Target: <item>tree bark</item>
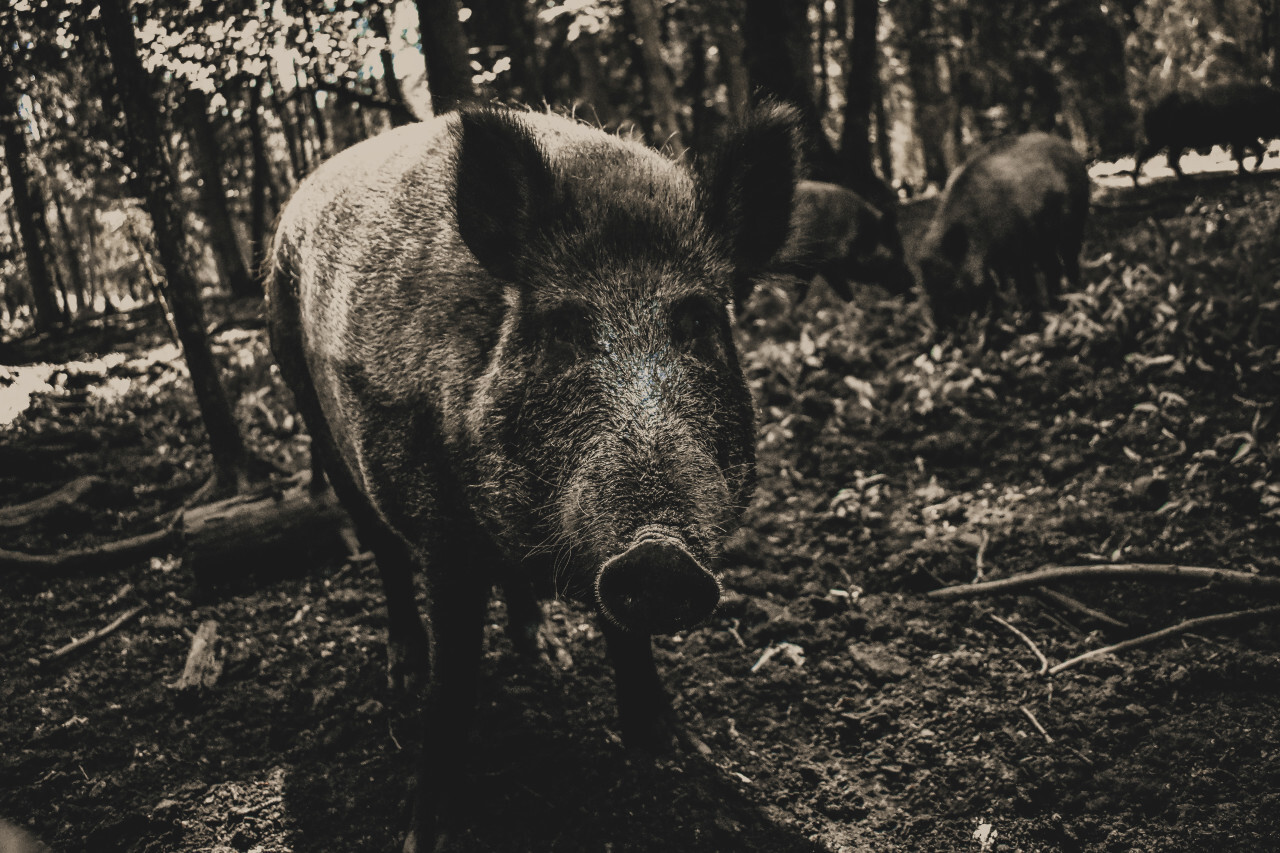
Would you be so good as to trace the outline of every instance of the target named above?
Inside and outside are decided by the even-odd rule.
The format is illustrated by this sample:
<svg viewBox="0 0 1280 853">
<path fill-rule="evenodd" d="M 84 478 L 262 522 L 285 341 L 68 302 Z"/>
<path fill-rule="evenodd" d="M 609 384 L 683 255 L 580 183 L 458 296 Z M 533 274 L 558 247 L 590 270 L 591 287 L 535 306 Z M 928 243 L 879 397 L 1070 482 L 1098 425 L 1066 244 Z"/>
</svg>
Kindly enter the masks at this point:
<svg viewBox="0 0 1280 853">
<path fill-rule="evenodd" d="M 661 22 L 655 0 L 628 0 L 627 7 L 631 14 L 641 63 L 644 86 L 651 112 L 650 139 L 656 146 L 669 148 L 678 156 L 684 149 L 671 73 L 662 52 Z"/>
<path fill-rule="evenodd" d="M 251 262 L 255 269 L 263 269 L 267 250 L 267 185 L 271 178 L 265 150 L 261 117 L 261 83 L 252 79 L 248 84 L 247 117 L 251 156 L 250 219 Z"/>
<path fill-rule="evenodd" d="M 280 97 L 280 85 L 277 77 L 269 71 L 268 78 L 270 89 L 270 104 L 280 123 L 286 143 L 286 147 L 295 184 L 307 174 L 308 170 L 303 149 L 287 103 Z M 251 129 L 256 126 L 260 136 L 261 132 L 260 119 L 255 113 L 248 116 L 248 122 Z M 251 91 L 247 100 L 246 110 L 254 110 L 254 96 Z M 249 89 L 260 88 L 261 83 L 249 82 Z M 260 89 L 255 99 L 260 109 L 261 97 Z M 251 150 L 254 144 L 251 139 Z"/>
<path fill-rule="evenodd" d="M 871 121 L 873 105 L 879 94 L 878 55 L 876 38 L 879 10 L 879 0 L 853 0 L 853 33 L 848 45 L 848 50 L 844 121 L 840 156 L 843 164 L 844 184 L 868 197 L 868 188 L 878 181 L 872 164 Z"/>
<path fill-rule="evenodd" d="M 13 207 L 27 267 L 35 326 L 38 331 L 46 331 L 53 328 L 60 320 L 54 282 L 45 253 L 45 247 L 48 243 L 48 230 L 44 218 L 44 205 L 38 189 L 30 184 L 26 161 L 27 153 L 27 141 L 16 97 L 4 85 L 5 81 L 0 81 L 0 132 L 3 136 L 4 156 L 13 198 Z"/>
<path fill-rule="evenodd" d="M 914 113 L 915 136 L 921 146 L 926 182 L 942 187 L 949 176 L 949 165 L 946 153 L 946 141 L 950 125 L 950 107 L 940 80 L 939 54 L 931 4 L 923 1 L 902 6 L 902 24 L 904 31 L 916 34 L 907 40 L 907 54 L 908 76 L 915 100 Z"/>
<path fill-rule="evenodd" d="M 262 296 L 262 290 L 249 273 L 236 237 L 222 181 L 224 170 L 218 137 L 208 116 L 208 99 L 201 91 L 193 89 L 187 92 L 182 107 L 190 137 L 192 157 L 200 180 L 200 192 L 205 221 L 209 231 L 209 242 L 218 268 L 224 283 L 233 295 L 239 297 Z"/>
<path fill-rule="evenodd" d="M 393 55 L 390 46 L 390 36 L 384 9 L 374 7 L 367 18 L 371 32 L 385 42 L 380 52 L 380 59 L 383 71 L 383 81 L 389 107 L 388 113 L 392 126 L 399 126 L 415 122 L 417 118 L 409 106 L 400 81 L 395 71 Z"/>
<path fill-rule="evenodd" d="M 720 74 L 725 87 L 728 115 L 731 121 L 742 121 L 750 105 L 750 79 L 744 62 L 745 48 L 742 33 L 736 21 L 726 20 L 719 34 L 719 62 Z"/>
<path fill-rule="evenodd" d="M 837 179 L 840 171 L 834 147 L 822 127 L 821 114 L 815 99 L 815 83 L 808 12 L 810 4 L 807 0 L 746 0 L 743 28 L 746 64 L 755 99 L 772 98 L 792 104 L 798 109 L 809 150 L 808 155 L 813 177 L 828 180 Z"/>
<path fill-rule="evenodd" d="M 77 235 L 68 222 L 60 195 L 56 188 L 50 184 L 50 195 L 61 236 L 62 256 L 72 283 L 72 291 L 76 298 L 76 313 L 84 313 L 87 301 L 86 296 L 87 290 L 85 270 L 78 247 Z M 72 313 L 68 303 L 67 310 L 68 317 Z"/>
<path fill-rule="evenodd" d="M 151 81 L 141 64 L 127 0 L 105 0 L 101 3 L 100 23 L 125 109 L 127 151 L 145 194 L 144 201 L 154 229 L 157 251 L 166 276 L 165 293 L 181 343 L 200 411 L 205 424 L 213 460 L 215 493 L 223 494 L 240 491 L 246 483 L 246 450 L 218 372 L 205 330 L 204 314 L 196 281 L 191 271 L 177 210 L 178 192 L 171 182 L 171 172 L 161 134 L 160 117 L 151 88 Z"/>
<path fill-rule="evenodd" d="M 475 97 L 467 53 L 467 44 L 458 13 L 459 9 L 457 0 L 414 0 L 418 12 L 421 47 L 425 62 L 428 87 L 431 98 L 433 114 L 438 115 L 451 111 Z"/>
</svg>

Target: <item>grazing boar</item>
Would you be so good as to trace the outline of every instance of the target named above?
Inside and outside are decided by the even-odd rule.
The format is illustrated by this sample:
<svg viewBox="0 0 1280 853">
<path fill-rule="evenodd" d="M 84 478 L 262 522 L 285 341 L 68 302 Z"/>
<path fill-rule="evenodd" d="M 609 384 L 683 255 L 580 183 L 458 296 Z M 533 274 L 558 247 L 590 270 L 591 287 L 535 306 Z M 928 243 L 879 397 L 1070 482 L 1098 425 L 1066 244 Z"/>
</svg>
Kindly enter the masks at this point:
<svg viewBox="0 0 1280 853">
<path fill-rule="evenodd" d="M 953 329 L 971 314 L 989 312 L 1010 284 L 1021 306 L 1038 318 L 1045 307 L 1059 297 L 1063 275 L 1074 286 L 1080 282 L 1079 258 L 1088 206 L 1089 180 L 1083 159 L 1066 140 L 1046 133 L 1036 132 L 994 140 L 981 148 L 951 176 L 920 245 L 919 262 L 922 283 L 936 326 L 941 330 Z"/>
<path fill-rule="evenodd" d="M 1256 158 L 1254 172 L 1260 167 L 1269 141 L 1280 136 L 1280 92 L 1262 84 L 1236 81 L 1214 85 L 1194 93 L 1172 92 L 1159 99 L 1143 116 L 1144 140 L 1136 152 L 1132 179 L 1136 186 L 1144 162 L 1165 148 L 1168 165 L 1181 180 L 1185 176 L 1179 164 L 1186 149 L 1207 153 L 1215 144 L 1230 147 L 1240 175 L 1245 173 L 1244 159 L 1251 148 Z"/>
<path fill-rule="evenodd" d="M 772 266 L 773 271 L 796 277 L 799 281 L 796 302 L 804 300 L 813 277 L 820 275 L 837 294 L 847 301 L 854 297 L 849 281 L 878 284 L 895 294 L 907 292 L 913 284 L 913 278 L 903 259 L 903 246 L 892 211 L 883 211 L 851 190 L 836 184 L 817 181 L 802 181 L 797 185 L 791 221 L 790 237 Z"/>
<path fill-rule="evenodd" d="M 695 172 L 640 144 L 558 116 L 479 107 L 390 131 L 331 158 L 303 183 L 283 213 L 275 239 L 268 290 L 273 348 L 331 482 L 378 561 L 389 610 L 389 663 L 393 676 L 429 671 L 415 816 L 404 850 L 445 849 L 465 759 L 464 736 L 473 709 L 486 603 L 495 581 L 508 590 L 516 638 L 532 636 L 539 612 L 528 590 L 537 577 L 595 610 L 615 670 L 621 734 L 628 747 L 658 751 L 673 745 L 677 728 L 652 656 L 651 635 L 692 628 L 714 612 L 721 590 L 715 567 L 723 536 L 737 522 L 754 485 L 754 411 L 731 333 L 729 303 L 743 297 L 785 240 L 798 167 L 795 118 L 776 105 L 762 109 Z M 424 622 L 414 604 L 413 570 L 424 571 L 428 593 Z"/>
</svg>

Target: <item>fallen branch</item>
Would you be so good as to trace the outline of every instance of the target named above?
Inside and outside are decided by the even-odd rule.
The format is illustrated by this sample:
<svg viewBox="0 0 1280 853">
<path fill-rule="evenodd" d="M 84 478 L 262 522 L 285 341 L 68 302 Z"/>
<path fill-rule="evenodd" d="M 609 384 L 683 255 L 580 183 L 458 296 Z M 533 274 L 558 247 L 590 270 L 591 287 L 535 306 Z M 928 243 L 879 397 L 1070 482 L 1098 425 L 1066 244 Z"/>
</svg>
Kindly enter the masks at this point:
<svg viewBox="0 0 1280 853">
<path fill-rule="evenodd" d="M 1038 647 L 1038 645 L 1026 634 L 1010 623 L 993 613 L 989 613 L 989 617 L 1013 633 L 1024 642 L 1040 662 L 1041 666 L 1037 673 L 1042 675 L 1049 669 L 1049 664 L 1048 660 Z"/>
<path fill-rule="evenodd" d="M 1047 743 L 1053 743 L 1054 739 L 1043 727 L 1030 709 L 1025 706 L 1020 706 L 1020 710 L 1029 720 L 1035 728 L 1044 738 Z"/>
<path fill-rule="evenodd" d="M 1054 589 L 1041 589 L 1036 593 L 1043 599 L 1055 603 L 1066 609 L 1085 616 L 1096 621 L 1115 627 L 1122 628 L 1130 627 L 1127 623 L 1113 617 L 1106 613 L 1090 607 L 1073 597 Z"/>
<path fill-rule="evenodd" d="M 138 536 L 106 543 L 91 548 L 47 554 L 37 554 L 0 550 L 0 570 L 39 570 L 44 572 L 69 573 L 90 567 L 103 572 L 123 567 L 142 559 L 164 553 L 179 542 L 181 537 L 174 523 L 163 529 Z"/>
<path fill-rule="evenodd" d="M 139 614 L 146 608 L 146 604 L 136 606 L 123 614 L 109 624 L 67 644 L 59 648 L 43 659 L 32 659 L 32 662 L 38 665 L 46 665 L 100 640 L 112 633 Z"/>
<path fill-rule="evenodd" d="M 950 586 L 930 591 L 927 596 L 937 599 L 947 599 L 1009 593 L 1030 587 L 1070 580 L 1091 579 L 1132 579 L 1156 577 L 1218 583 L 1228 587 L 1280 595 L 1280 577 L 1272 577 L 1232 570 L 1164 564 L 1104 564 L 1076 566 L 1053 566 L 1008 578 L 972 584 Z"/>
<path fill-rule="evenodd" d="M 179 554 L 198 578 L 211 579 L 241 576 L 260 568 L 296 566 L 309 557 L 327 553 L 342 555 L 348 552 L 340 534 L 350 523 L 341 508 L 326 494 L 312 494 L 305 474 L 214 503 L 192 507 L 179 514 L 161 530 L 84 549 L 47 554 L 35 554 L 0 550 L 0 570 L 22 570 L 64 574 L 85 570 L 105 573 L 149 558 L 172 553 Z"/>
<path fill-rule="evenodd" d="M 0 507 L 0 528 L 20 527 L 61 507 L 75 504 L 90 492 L 102 486 L 105 482 L 101 477 L 86 475 L 72 481 L 56 491 L 25 503 Z"/>
<path fill-rule="evenodd" d="M 1280 604 L 1267 607 L 1216 614 L 1190 619 L 1172 626 L 1111 645 L 1089 651 L 1050 667 L 1047 671 L 1048 676 L 1053 676 L 1086 660 L 1108 654 L 1115 654 L 1136 647 L 1149 644 L 1165 638 L 1189 632 L 1208 625 L 1219 625 L 1239 621 L 1263 619 L 1273 616 L 1280 616 Z"/>
</svg>

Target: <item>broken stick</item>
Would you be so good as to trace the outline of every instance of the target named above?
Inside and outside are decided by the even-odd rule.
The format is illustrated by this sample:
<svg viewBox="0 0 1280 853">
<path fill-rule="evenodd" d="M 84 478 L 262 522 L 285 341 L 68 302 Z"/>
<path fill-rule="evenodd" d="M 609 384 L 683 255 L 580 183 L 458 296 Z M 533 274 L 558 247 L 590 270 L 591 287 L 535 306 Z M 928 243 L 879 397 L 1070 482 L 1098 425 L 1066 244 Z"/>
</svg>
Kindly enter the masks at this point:
<svg viewBox="0 0 1280 853">
<path fill-rule="evenodd" d="M 1229 622 L 1263 619 L 1274 616 L 1280 616 L 1280 604 L 1267 607 L 1216 614 L 1190 619 L 1172 626 L 1111 645 L 1086 652 L 1048 668 L 1047 675 L 1053 676 L 1083 661 L 1108 654 L 1114 654 L 1136 647 L 1149 644 L 1165 638 L 1189 632 L 1208 625 L 1221 625 Z"/>
<path fill-rule="evenodd" d="M 44 660 L 32 659 L 33 662 L 39 665 L 46 665 L 104 638 L 135 617 L 145 609 L 147 605 L 143 604 L 130 609 L 109 624 L 86 635 L 70 642 L 51 653 Z"/>
<path fill-rule="evenodd" d="M 931 598 L 946 599 L 1010 593 L 1030 587 L 1070 580 L 1089 579 L 1134 579 L 1155 577 L 1217 583 L 1227 587 L 1260 591 L 1280 596 L 1280 577 L 1263 576 L 1234 570 L 1161 564 L 1103 564 L 1075 566 L 1053 566 L 1007 578 L 979 583 L 943 587 L 926 593 Z"/>
</svg>

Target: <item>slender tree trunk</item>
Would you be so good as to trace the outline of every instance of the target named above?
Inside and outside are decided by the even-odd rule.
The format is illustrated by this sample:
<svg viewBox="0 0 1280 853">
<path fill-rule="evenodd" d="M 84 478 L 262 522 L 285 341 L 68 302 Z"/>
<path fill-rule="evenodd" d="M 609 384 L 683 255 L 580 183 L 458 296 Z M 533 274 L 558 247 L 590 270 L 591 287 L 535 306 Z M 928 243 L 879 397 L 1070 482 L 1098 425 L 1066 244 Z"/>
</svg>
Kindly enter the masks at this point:
<svg viewBox="0 0 1280 853">
<path fill-rule="evenodd" d="M 330 142 L 330 136 L 326 120 L 318 100 L 318 93 L 314 91 L 308 91 L 301 96 L 305 101 L 315 128 L 317 144 L 317 161 L 322 161 L 333 153 Z"/>
<path fill-rule="evenodd" d="M 841 149 L 844 183 L 864 195 L 877 179 L 872 165 L 871 122 L 873 106 L 879 95 L 878 54 L 876 36 L 878 24 L 879 0 L 853 0 L 853 34 L 848 46 L 847 71 L 845 91 L 845 110 Z"/>
<path fill-rule="evenodd" d="M 69 325 L 72 319 L 71 301 L 65 280 L 54 257 L 50 257 L 52 262 L 50 266 L 54 277 L 57 294 L 60 298 L 59 316 L 62 323 Z"/>
<path fill-rule="evenodd" d="M 390 45 L 390 36 L 385 11 L 380 8 L 373 8 L 368 16 L 369 27 L 373 34 L 384 41 L 384 46 L 380 51 L 380 59 L 383 71 L 383 81 L 388 101 L 392 106 L 388 114 L 393 127 L 411 123 L 417 120 L 409 106 L 400 81 L 395 71 L 393 55 Z"/>
<path fill-rule="evenodd" d="M 157 250 L 166 278 L 165 293 L 176 330 L 180 338 L 199 407 L 205 424 L 213 457 L 215 492 L 222 494 L 238 491 L 245 485 L 247 453 L 219 375 L 205 331 L 205 322 L 196 282 L 190 268 L 176 205 L 179 195 L 170 181 L 170 170 L 161 133 L 160 117 L 151 88 L 151 81 L 141 64 L 127 0 L 103 0 L 100 5 L 100 23 L 125 109 L 127 150 L 145 193 L 145 203 L 154 228 Z"/>
<path fill-rule="evenodd" d="M 4 303 L 9 315 L 8 323 L 15 321 L 21 307 L 26 306 L 30 307 L 32 303 L 28 282 L 16 276 L 4 282 Z M 21 252 L 22 239 L 20 229 L 15 220 L 14 212 L 11 205 L 5 204 L 4 211 L 10 237 L 10 245 L 14 247 L 14 258 Z"/>
<path fill-rule="evenodd" d="M 946 183 L 949 172 L 946 144 L 950 122 L 950 108 L 940 78 L 940 60 L 931 4 L 921 2 L 903 6 L 901 13 L 903 30 L 917 35 L 907 41 L 907 56 L 908 76 L 914 97 L 914 134 L 921 147 L 925 172 L 925 181 L 941 187 Z"/>
<path fill-rule="evenodd" d="M 512 61 L 512 77 L 521 100 L 530 104 L 542 102 L 545 96 L 541 85 L 542 65 L 537 48 L 536 27 L 526 11 L 528 4 L 520 0 L 502 0 L 499 7 L 506 32 L 508 53 Z"/>
<path fill-rule="evenodd" d="M 288 106 L 280 96 L 280 83 L 274 74 L 269 73 L 268 79 L 270 87 L 270 101 L 272 109 L 279 121 L 286 143 L 286 147 L 295 184 L 303 178 L 308 171 L 302 146 Z M 251 84 L 251 86 L 260 87 L 261 83 Z M 259 90 L 258 101 L 261 102 L 261 96 Z M 254 119 L 250 117 L 249 121 L 253 123 Z M 247 105 L 246 110 L 251 108 Z"/>
<path fill-rule="evenodd" d="M 48 230 L 44 218 L 44 205 L 38 189 L 30 184 L 26 161 L 27 153 L 27 140 L 16 98 L 8 91 L 4 81 L 0 81 L 0 132 L 3 136 L 4 157 L 13 197 L 13 206 L 27 267 L 35 326 L 38 331 L 46 331 L 54 327 L 60 319 L 54 280 L 44 249 L 48 242 Z"/>
<path fill-rule="evenodd" d="M 224 169 L 218 138 L 207 112 L 208 104 L 207 97 L 200 91 L 193 89 L 187 92 L 182 107 L 190 137 L 192 158 L 200 179 L 200 195 L 211 248 L 223 282 L 235 297 L 261 296 L 262 290 L 250 275 L 236 237 L 222 181 Z"/>
<path fill-rule="evenodd" d="M 81 214 L 82 229 L 87 236 L 88 250 L 88 260 L 87 269 L 89 273 L 90 285 L 96 309 L 97 297 L 101 297 L 104 314 L 114 314 L 117 310 L 107 288 L 106 278 L 102 273 L 102 264 L 99 248 L 99 237 L 100 229 L 95 212 L 82 209 Z"/>
<path fill-rule="evenodd" d="M 725 86 L 728 114 L 731 121 L 739 121 L 743 119 L 750 105 L 750 80 L 744 60 L 745 47 L 742 34 L 736 21 L 726 20 L 719 34 L 719 57 L 721 77 Z"/>
<path fill-rule="evenodd" d="M 662 53 L 662 43 L 660 14 L 654 0 L 626 0 L 634 25 L 644 84 L 652 116 L 650 137 L 655 145 L 668 147 L 677 155 L 685 151 L 678 116 L 678 110 L 670 70 Z"/>
<path fill-rule="evenodd" d="M 837 178 L 840 172 L 834 147 L 823 129 L 821 112 L 816 102 L 808 0 L 746 0 L 743 28 L 746 64 L 755 98 L 769 97 L 792 104 L 799 110 L 809 150 L 809 159 L 814 177 L 830 180 Z"/>
<path fill-rule="evenodd" d="M 51 187 L 50 195 L 62 237 L 63 255 L 76 299 L 76 308 L 78 313 L 83 313 L 86 306 L 86 295 L 88 291 L 84 267 L 81 260 L 76 232 L 70 227 L 58 191 Z"/>
<path fill-rule="evenodd" d="M 819 21 L 817 30 L 818 34 L 816 47 L 817 51 L 818 84 L 818 109 L 824 113 L 831 108 L 830 91 L 830 76 L 828 72 L 828 19 L 826 2 L 818 2 Z M 841 33 L 837 38 L 841 39 L 845 36 Z"/>
<path fill-rule="evenodd" d="M 460 21 L 458 0 L 414 0 L 418 13 L 422 53 L 425 61 L 428 87 L 431 97 L 433 114 L 439 115 L 451 111 L 475 97 L 465 35 Z"/>
<path fill-rule="evenodd" d="M 689 73 L 684 85 L 685 95 L 684 101 L 691 105 L 691 134 L 690 145 L 696 151 L 705 151 L 710 143 L 712 132 L 711 110 L 709 106 L 707 48 L 705 35 L 699 27 L 689 39 L 688 53 L 689 57 Z"/>
<path fill-rule="evenodd" d="M 571 88 L 575 96 L 574 105 L 584 105 L 591 110 L 594 118 L 603 125 L 609 124 L 614 118 L 612 106 L 608 98 L 601 66 L 602 50 L 598 35 L 583 30 L 571 44 L 569 50 L 573 56 L 578 74 L 577 85 Z"/>
<path fill-rule="evenodd" d="M 892 185 L 894 177 L 894 171 L 892 159 L 891 132 L 886 105 L 886 94 L 882 79 L 874 102 L 876 149 L 880 175 L 887 184 Z"/>
<path fill-rule="evenodd" d="M 261 93 L 259 81 L 253 80 L 248 82 L 247 116 L 251 157 L 250 218 L 250 228 L 251 264 L 256 271 L 264 268 L 267 243 L 267 198 L 268 184 L 271 180 L 263 136 L 261 112 Z"/>
</svg>

